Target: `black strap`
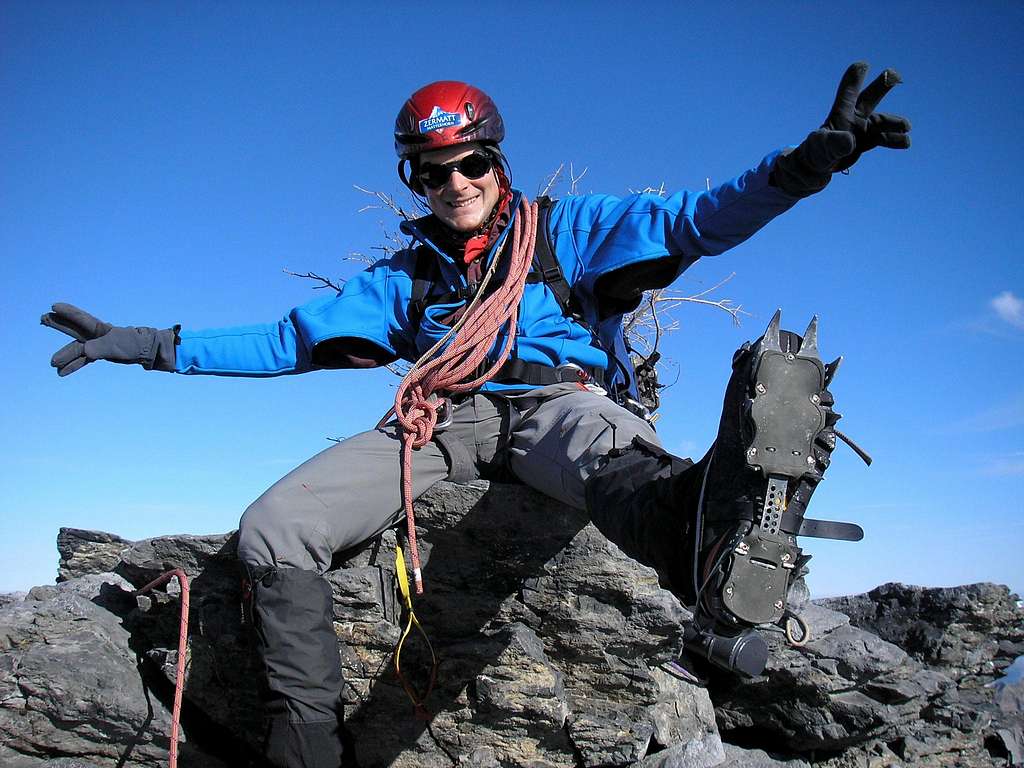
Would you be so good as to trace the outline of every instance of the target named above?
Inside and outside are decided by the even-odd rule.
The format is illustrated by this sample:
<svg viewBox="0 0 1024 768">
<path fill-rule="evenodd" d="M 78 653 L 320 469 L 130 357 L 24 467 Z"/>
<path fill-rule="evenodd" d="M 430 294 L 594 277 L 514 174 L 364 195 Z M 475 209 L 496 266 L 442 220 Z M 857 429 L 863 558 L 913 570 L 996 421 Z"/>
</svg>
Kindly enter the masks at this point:
<svg viewBox="0 0 1024 768">
<path fill-rule="evenodd" d="M 604 386 L 604 371 L 594 368 L 571 365 L 556 367 L 523 361 L 519 359 L 511 359 L 500 368 L 492 379 L 493 382 L 506 383 L 518 382 L 534 386 L 545 386 L 557 383 L 594 383 L 602 387 Z"/>
<path fill-rule="evenodd" d="M 447 479 L 451 482 L 458 484 L 470 482 L 478 477 L 475 467 L 475 462 L 468 446 L 453 432 L 446 430 L 442 430 L 432 433 L 432 440 L 440 447 L 446 458 L 449 466 L 449 473 Z"/>
<path fill-rule="evenodd" d="M 414 326 L 418 326 L 427 306 L 435 302 L 428 299 L 430 290 L 438 275 L 438 266 L 436 260 L 436 255 L 430 247 L 422 244 L 415 249 L 415 265 L 413 277 L 411 298 L 408 313 L 410 321 Z"/>
<path fill-rule="evenodd" d="M 573 314 L 571 287 L 565 278 L 552 246 L 548 224 L 553 201 L 547 195 L 537 198 L 538 211 L 537 234 L 534 251 L 534 259 L 531 271 L 526 280 L 527 283 L 544 283 L 554 294 L 563 312 Z"/>
<path fill-rule="evenodd" d="M 790 511 L 785 511 L 782 516 L 780 527 L 785 532 L 807 537 L 851 541 L 859 541 L 863 539 L 864 534 L 863 530 L 859 525 L 851 523 L 804 518 L 800 514 L 796 514 Z"/>
</svg>

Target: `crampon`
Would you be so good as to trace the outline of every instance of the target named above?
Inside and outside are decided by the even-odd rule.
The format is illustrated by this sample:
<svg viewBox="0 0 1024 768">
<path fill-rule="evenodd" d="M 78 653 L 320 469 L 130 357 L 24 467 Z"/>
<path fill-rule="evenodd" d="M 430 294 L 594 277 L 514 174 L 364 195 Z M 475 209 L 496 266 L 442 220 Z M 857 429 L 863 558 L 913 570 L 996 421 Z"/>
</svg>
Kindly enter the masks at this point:
<svg viewBox="0 0 1024 768">
<path fill-rule="evenodd" d="M 781 627 L 793 645 L 802 645 L 811 638 L 807 624 L 787 606 L 792 581 L 806 573 L 807 556 L 797 544 L 797 536 L 859 541 L 864 531 L 856 524 L 804 518 L 805 507 L 830 461 L 837 436 L 852 447 L 868 465 L 872 459 L 834 427 L 840 417 L 832 410 L 833 398 L 828 388 L 843 358 L 824 365 L 817 348 L 817 317 L 813 317 L 803 336 L 780 330 L 781 310 L 774 315 L 763 337 L 753 344 L 746 344 L 736 353 L 718 437 L 705 471 L 698 509 L 692 581 L 696 597 L 693 623 L 685 629 L 683 654 L 668 669 L 690 680 L 707 678 L 708 663 L 747 678 L 762 675 L 768 659 L 768 644 L 756 628 Z"/>
</svg>

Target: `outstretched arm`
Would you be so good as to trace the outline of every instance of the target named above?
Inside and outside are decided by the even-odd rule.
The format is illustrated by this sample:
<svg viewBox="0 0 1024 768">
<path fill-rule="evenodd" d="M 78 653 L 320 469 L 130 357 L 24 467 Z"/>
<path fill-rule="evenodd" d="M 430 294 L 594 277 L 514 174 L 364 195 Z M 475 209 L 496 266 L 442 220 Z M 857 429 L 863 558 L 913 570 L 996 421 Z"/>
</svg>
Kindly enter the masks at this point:
<svg viewBox="0 0 1024 768">
<path fill-rule="evenodd" d="M 759 166 L 709 191 L 681 192 L 662 198 L 650 194 L 623 198 L 592 196 L 566 201 L 569 221 L 555 222 L 556 227 L 571 227 L 579 255 L 578 288 L 595 296 L 604 316 L 634 309 L 644 290 L 664 287 L 702 256 L 719 254 L 739 244 L 804 197 L 824 189 L 833 173 L 845 171 L 865 152 L 876 147 L 908 148 L 910 124 L 906 118 L 874 112 L 880 100 L 901 80 L 895 70 L 888 69 L 862 91 L 861 87 L 868 65 L 855 62 L 843 75 L 832 107 L 823 124 L 794 149 L 769 155 Z"/>
<path fill-rule="evenodd" d="M 296 308 L 277 322 L 222 328 L 192 330 L 113 326 L 70 304 L 55 304 L 52 311 L 42 317 L 41 323 L 74 337 L 50 359 L 60 376 L 65 376 L 96 360 L 141 364 L 144 368 L 188 374 L 258 377 L 280 376 L 325 368 L 363 368 L 386 364 L 409 353 L 408 322 L 398 309 L 407 303 L 410 281 L 408 264 L 396 271 L 391 258 L 377 263 L 346 282 L 340 295 L 320 298 Z"/>
</svg>

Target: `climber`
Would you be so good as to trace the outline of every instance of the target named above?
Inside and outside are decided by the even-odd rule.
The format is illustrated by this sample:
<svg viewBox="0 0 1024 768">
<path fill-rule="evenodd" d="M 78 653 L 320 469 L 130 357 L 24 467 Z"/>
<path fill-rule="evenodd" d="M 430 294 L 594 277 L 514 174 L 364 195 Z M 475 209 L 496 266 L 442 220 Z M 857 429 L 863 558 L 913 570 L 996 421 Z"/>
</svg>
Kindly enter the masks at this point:
<svg viewBox="0 0 1024 768">
<path fill-rule="evenodd" d="M 720 253 L 745 240 L 875 147 L 907 148 L 909 122 L 874 112 L 874 107 L 900 78 L 890 69 L 861 91 L 868 65 L 857 62 L 845 72 L 825 122 L 795 148 L 772 153 L 751 170 L 707 192 L 628 196 L 584 195 L 532 204 L 511 183 L 510 163 L 500 148 L 506 132 L 499 110 L 485 92 L 461 82 L 445 81 L 424 86 L 404 102 L 394 129 L 399 176 L 430 213 L 401 225 L 410 245 L 347 281 L 337 295 L 313 300 L 272 323 L 206 331 L 112 326 L 69 304 L 56 304 L 41 322 L 75 338 L 51 359 L 62 377 L 97 359 L 186 374 L 270 376 L 328 369 L 375 367 L 400 359 L 417 362 L 456 325 L 465 338 L 494 320 L 482 309 L 499 290 L 510 287 L 517 253 L 533 263 L 531 272 L 516 275 L 512 301 L 481 347 L 488 357 L 462 377 L 415 401 L 424 426 L 406 496 L 417 497 L 440 480 L 515 479 L 586 512 L 603 533 L 634 559 L 652 566 L 682 601 L 699 606 L 692 643 L 716 663 L 755 675 L 764 661 L 750 628 L 787 618 L 784 600 L 789 576 L 804 563 L 795 536 L 819 532 L 852 539 L 851 527 L 805 520 L 802 514 L 831 457 L 837 419 L 827 387 L 836 367 L 817 358 L 815 324 L 801 337 L 771 324 L 763 339 L 736 352 L 717 440 L 701 462 L 673 457 L 664 451 L 641 403 L 622 335 L 622 315 L 637 307 L 644 291 L 666 286 L 702 256 Z M 245 511 L 240 524 L 238 555 L 247 570 L 258 649 L 265 672 L 266 756 L 273 765 L 336 768 L 341 762 L 342 679 L 326 572 L 335 554 L 370 539 L 399 521 L 403 507 L 399 453 L 409 428 L 401 411 L 398 419 L 329 447 L 279 480 Z M 761 591 L 766 583 L 776 589 L 767 605 Z"/>
</svg>

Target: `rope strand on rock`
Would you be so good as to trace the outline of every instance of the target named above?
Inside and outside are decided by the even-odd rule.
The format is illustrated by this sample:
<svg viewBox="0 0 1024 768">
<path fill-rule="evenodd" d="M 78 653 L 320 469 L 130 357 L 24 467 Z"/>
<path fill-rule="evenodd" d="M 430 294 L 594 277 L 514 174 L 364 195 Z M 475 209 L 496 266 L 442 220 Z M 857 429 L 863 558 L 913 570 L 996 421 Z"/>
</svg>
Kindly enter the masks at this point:
<svg viewBox="0 0 1024 768">
<path fill-rule="evenodd" d="M 436 392 L 463 393 L 476 389 L 488 381 L 507 360 L 516 336 L 519 305 L 533 256 L 538 212 L 536 203 L 528 203 L 524 196 L 513 223 L 511 237 L 506 236 L 501 252 L 495 255 L 475 297 L 463 316 L 444 337 L 419 359 L 403 380 L 396 394 L 394 408 L 382 419 L 382 425 L 393 411 L 398 421 L 402 442 L 402 501 L 406 516 L 409 547 L 416 593 L 423 594 L 422 577 L 415 528 L 412 479 L 412 451 L 425 445 L 432 437 L 440 401 L 435 397 Z M 506 252 L 509 238 L 511 247 L 506 276 L 499 286 L 489 295 L 486 290 Z M 500 354 L 483 374 L 477 375 L 502 328 L 508 328 Z"/>
<path fill-rule="evenodd" d="M 142 595 L 165 584 L 172 578 L 177 578 L 181 590 L 178 652 L 176 672 L 175 691 L 172 712 L 172 721 L 169 752 L 169 768 L 176 768 L 178 753 L 178 739 L 185 674 L 187 646 L 189 603 L 189 586 L 187 577 L 183 570 L 179 568 L 166 572 L 145 586 L 135 592 L 135 595 Z"/>
</svg>

